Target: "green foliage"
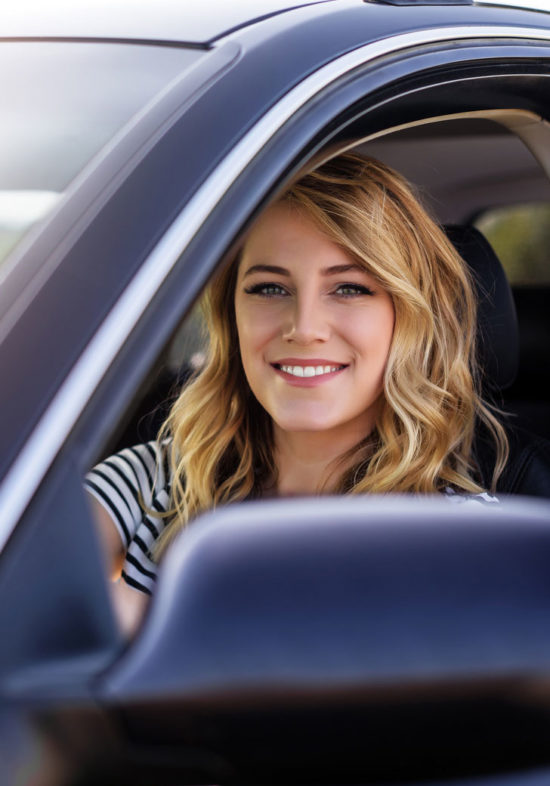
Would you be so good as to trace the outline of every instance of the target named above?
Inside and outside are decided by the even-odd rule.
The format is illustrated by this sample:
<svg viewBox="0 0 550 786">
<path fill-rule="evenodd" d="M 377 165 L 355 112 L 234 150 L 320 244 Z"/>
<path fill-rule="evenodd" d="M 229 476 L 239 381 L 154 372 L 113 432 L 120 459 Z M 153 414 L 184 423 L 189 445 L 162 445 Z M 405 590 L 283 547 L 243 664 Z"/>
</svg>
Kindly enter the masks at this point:
<svg viewBox="0 0 550 786">
<path fill-rule="evenodd" d="M 485 236 L 491 244 L 501 261 L 512 284 L 550 283 L 550 204 L 532 204 L 510 208 L 500 208 L 488 211 L 476 222 L 476 226 Z"/>
</svg>

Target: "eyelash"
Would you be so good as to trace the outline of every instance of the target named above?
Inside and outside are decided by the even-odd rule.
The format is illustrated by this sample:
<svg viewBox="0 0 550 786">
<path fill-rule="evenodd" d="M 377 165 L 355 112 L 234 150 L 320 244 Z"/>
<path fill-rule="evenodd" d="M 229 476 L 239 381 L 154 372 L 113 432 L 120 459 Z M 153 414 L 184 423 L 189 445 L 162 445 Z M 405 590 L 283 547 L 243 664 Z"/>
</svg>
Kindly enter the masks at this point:
<svg viewBox="0 0 550 786">
<path fill-rule="evenodd" d="M 271 282 L 265 282 L 253 285 L 245 289 L 245 294 L 258 295 L 267 298 L 279 297 L 288 294 L 286 289 L 279 284 Z M 341 297 L 346 298 L 352 298 L 366 295 L 371 296 L 375 293 L 366 286 L 354 283 L 342 283 L 336 288 L 335 293 Z M 338 291 L 345 289 L 354 291 L 343 293 Z"/>
<path fill-rule="evenodd" d="M 245 289 L 245 294 L 260 295 L 264 297 L 276 297 L 281 295 L 287 294 L 286 290 L 278 284 L 269 282 L 262 283 L 256 284 Z M 267 290 L 278 290 L 276 291 L 269 291 Z"/>
<path fill-rule="evenodd" d="M 346 297 L 354 297 L 363 295 L 367 295 L 371 296 L 375 294 L 371 289 L 363 285 L 352 283 L 345 283 L 339 285 L 337 289 L 340 290 L 345 289 L 349 289 L 353 290 L 353 292 L 345 294 L 342 293 L 341 296 Z"/>
</svg>

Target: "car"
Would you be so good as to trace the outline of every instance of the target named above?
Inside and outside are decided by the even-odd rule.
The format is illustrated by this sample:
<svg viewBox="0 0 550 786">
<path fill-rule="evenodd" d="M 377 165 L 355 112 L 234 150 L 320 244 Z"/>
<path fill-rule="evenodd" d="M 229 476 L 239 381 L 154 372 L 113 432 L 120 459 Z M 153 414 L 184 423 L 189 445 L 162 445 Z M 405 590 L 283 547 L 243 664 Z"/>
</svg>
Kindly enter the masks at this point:
<svg viewBox="0 0 550 786">
<path fill-rule="evenodd" d="M 550 588 L 550 365 L 548 361 L 550 273 L 550 7 L 545 0 L 205 0 L 198 6 L 178 0 L 52 0 L 46 4 L 21 0 L 0 9 L 0 78 L 3 88 L 0 167 L 0 431 L 0 783 L 11 785 L 238 783 L 364 783 L 543 784 L 550 778 L 549 626 Z M 420 498 L 275 500 L 237 505 L 207 514 L 176 542 L 161 567 L 158 591 L 142 628 L 132 641 L 123 640 L 113 615 L 92 515 L 82 486 L 85 473 L 104 455 L 154 434 L 169 398 L 203 351 L 197 304 L 212 273 L 234 253 L 251 224 L 297 174 L 347 149 L 379 158 L 408 176 L 473 267 L 481 303 L 480 330 L 488 395 L 510 415 L 512 456 L 498 493 L 512 495 L 500 505 L 476 509 Z M 506 265 L 516 305 L 499 262 L 480 229 Z"/>
</svg>

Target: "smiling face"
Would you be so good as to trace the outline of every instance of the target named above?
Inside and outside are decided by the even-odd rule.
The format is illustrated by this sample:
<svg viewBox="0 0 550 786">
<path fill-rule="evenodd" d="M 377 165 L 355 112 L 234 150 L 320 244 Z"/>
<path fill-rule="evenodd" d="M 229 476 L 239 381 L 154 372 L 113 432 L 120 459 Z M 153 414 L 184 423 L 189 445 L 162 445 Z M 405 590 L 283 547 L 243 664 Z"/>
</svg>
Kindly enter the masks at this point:
<svg viewBox="0 0 550 786">
<path fill-rule="evenodd" d="M 275 427 L 287 432 L 307 432 L 339 429 L 354 434 L 357 441 L 372 432 L 383 387 L 383 378 L 394 326 L 394 309 L 391 297 L 348 253 L 322 233 L 302 210 L 279 202 L 265 211 L 252 230 L 244 247 L 239 266 L 235 295 L 236 321 L 243 367 L 252 392 L 273 420 Z"/>
</svg>

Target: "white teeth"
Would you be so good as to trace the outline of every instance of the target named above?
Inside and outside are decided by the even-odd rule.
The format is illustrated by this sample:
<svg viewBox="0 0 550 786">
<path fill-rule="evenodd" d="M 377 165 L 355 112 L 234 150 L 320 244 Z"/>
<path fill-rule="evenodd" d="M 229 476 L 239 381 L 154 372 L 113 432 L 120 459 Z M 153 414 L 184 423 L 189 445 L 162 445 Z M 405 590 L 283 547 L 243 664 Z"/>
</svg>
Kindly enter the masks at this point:
<svg viewBox="0 0 550 786">
<path fill-rule="evenodd" d="M 318 367 L 310 366 L 295 366 L 281 365 L 280 368 L 284 372 L 297 377 L 311 377 L 335 372 L 339 370 L 342 366 L 316 366 Z"/>
</svg>

